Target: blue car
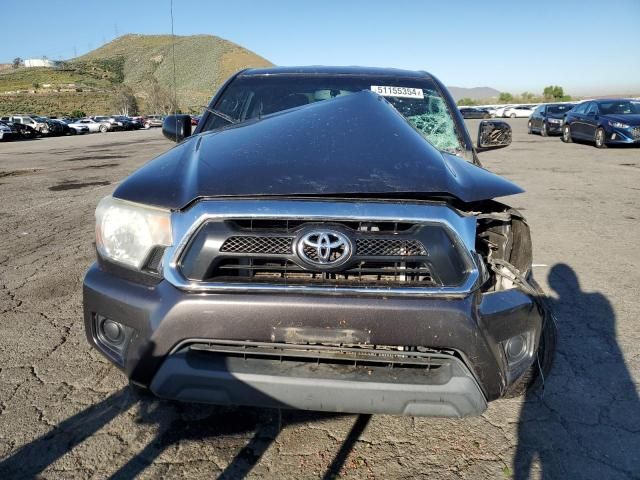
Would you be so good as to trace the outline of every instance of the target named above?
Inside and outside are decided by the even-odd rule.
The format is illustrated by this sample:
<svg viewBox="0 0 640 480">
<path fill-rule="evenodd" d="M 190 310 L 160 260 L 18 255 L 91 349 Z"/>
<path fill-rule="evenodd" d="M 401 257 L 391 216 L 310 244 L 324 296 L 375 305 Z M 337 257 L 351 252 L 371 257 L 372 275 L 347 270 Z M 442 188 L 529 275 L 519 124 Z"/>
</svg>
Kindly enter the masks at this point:
<svg viewBox="0 0 640 480">
<path fill-rule="evenodd" d="M 594 141 L 596 148 L 605 148 L 611 144 L 633 144 L 640 145 L 640 100 L 618 99 L 603 99 L 583 102 L 570 111 L 566 116 L 562 131 L 562 141 L 569 143 L 576 139 Z"/>
</svg>

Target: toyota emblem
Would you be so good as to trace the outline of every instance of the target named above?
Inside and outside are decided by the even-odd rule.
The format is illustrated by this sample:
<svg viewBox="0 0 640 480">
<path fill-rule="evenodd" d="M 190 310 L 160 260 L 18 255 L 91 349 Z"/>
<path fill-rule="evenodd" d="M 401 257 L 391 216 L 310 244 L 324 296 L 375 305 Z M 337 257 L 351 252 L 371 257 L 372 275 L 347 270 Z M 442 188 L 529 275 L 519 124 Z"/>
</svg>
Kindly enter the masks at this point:
<svg viewBox="0 0 640 480">
<path fill-rule="evenodd" d="M 343 264 L 348 261 L 351 256 L 352 250 L 351 240 L 344 234 L 338 231 L 324 230 L 314 230 L 305 234 L 298 239 L 297 246 L 297 253 L 300 259 L 307 264 L 317 268 L 329 268 L 336 267 Z"/>
</svg>

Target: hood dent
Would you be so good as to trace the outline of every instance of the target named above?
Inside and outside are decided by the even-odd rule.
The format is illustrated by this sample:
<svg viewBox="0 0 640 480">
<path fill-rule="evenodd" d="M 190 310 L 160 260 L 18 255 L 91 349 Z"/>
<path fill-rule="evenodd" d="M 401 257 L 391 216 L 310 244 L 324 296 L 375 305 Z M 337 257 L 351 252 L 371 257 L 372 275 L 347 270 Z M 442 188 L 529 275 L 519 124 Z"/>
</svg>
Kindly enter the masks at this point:
<svg viewBox="0 0 640 480">
<path fill-rule="evenodd" d="M 173 209 L 182 209 L 198 198 L 240 196 L 353 195 L 400 194 L 449 195 L 468 203 L 523 192 L 518 186 L 459 157 L 438 151 L 401 115 L 385 100 L 371 92 L 365 91 L 285 111 L 254 121 L 194 136 L 148 163 L 124 181 L 113 194 L 118 198 Z"/>
</svg>

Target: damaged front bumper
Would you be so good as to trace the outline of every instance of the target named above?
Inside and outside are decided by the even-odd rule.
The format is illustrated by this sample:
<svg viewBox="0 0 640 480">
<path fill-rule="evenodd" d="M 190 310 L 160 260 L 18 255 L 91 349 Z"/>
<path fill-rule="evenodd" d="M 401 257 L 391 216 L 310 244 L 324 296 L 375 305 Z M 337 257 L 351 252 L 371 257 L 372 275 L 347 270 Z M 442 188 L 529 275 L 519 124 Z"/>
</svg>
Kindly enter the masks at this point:
<svg viewBox="0 0 640 480">
<path fill-rule="evenodd" d="M 501 396 L 515 379 L 505 352 L 505 341 L 526 333 L 531 339 L 530 351 L 536 350 L 543 319 L 534 297 L 517 288 L 485 294 L 477 290 L 462 298 L 370 297 L 291 294 L 191 293 L 179 290 L 165 280 L 153 285 L 143 285 L 102 270 L 96 263 L 87 273 L 84 284 L 84 316 L 89 342 L 125 371 L 131 382 L 148 387 L 160 397 L 189 401 L 366 413 L 449 416 L 480 415 L 488 402 Z M 119 352 L 105 344 L 99 330 L 105 318 L 124 326 L 126 344 Z M 347 345 L 356 351 L 344 351 Z"/>
</svg>

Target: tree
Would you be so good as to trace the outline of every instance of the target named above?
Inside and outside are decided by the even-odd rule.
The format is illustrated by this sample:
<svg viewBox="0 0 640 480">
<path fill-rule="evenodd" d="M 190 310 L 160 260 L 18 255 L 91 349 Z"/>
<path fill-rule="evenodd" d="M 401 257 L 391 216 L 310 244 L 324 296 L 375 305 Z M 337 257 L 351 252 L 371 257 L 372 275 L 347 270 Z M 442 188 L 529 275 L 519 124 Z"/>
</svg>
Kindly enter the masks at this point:
<svg viewBox="0 0 640 480">
<path fill-rule="evenodd" d="M 17 57 L 13 59 L 12 63 L 12 67 L 15 69 L 16 69 L 23 65 L 24 63 L 23 59 L 21 57 Z"/>
<path fill-rule="evenodd" d="M 76 109 L 71 112 L 69 116 L 73 118 L 82 118 L 86 117 L 86 113 L 84 111 Z"/>
<path fill-rule="evenodd" d="M 32 85 L 35 91 L 36 90 L 42 85 L 36 81 L 37 82 L 33 82 Z"/>
<path fill-rule="evenodd" d="M 533 93 L 526 91 L 521 94 L 521 96 L 522 100 L 526 103 L 528 102 L 532 102 L 535 97 L 535 96 Z"/>
<path fill-rule="evenodd" d="M 506 92 L 502 92 L 499 94 L 498 101 L 501 103 L 508 103 L 512 101 L 513 100 L 513 96 L 510 93 Z"/>
<path fill-rule="evenodd" d="M 125 116 L 136 115 L 138 111 L 138 107 L 137 100 L 131 88 L 125 85 L 121 85 L 116 91 L 112 103 L 114 110 L 120 114 Z"/>
<path fill-rule="evenodd" d="M 560 101 L 565 97 L 563 87 L 551 85 L 544 88 L 543 93 L 545 100 L 549 100 Z"/>
<path fill-rule="evenodd" d="M 148 102 L 147 109 L 150 113 L 159 114 L 164 114 L 166 115 L 171 113 L 177 111 L 177 106 L 174 98 L 169 91 L 161 86 L 156 78 L 152 76 L 148 80 L 149 84 L 148 93 Z"/>
<path fill-rule="evenodd" d="M 458 106 L 472 106 L 477 104 L 476 101 L 468 97 L 466 97 L 458 100 L 457 103 Z"/>
</svg>

